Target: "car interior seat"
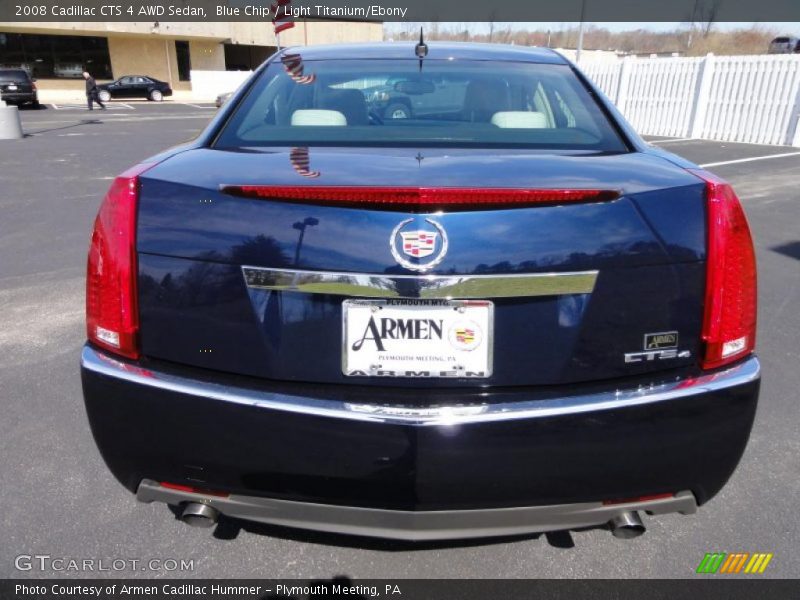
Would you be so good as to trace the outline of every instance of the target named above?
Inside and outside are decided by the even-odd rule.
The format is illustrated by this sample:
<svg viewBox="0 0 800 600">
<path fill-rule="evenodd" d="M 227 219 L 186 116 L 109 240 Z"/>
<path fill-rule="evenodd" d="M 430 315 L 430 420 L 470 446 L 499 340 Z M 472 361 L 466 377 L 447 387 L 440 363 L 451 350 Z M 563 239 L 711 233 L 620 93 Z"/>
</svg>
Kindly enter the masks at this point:
<svg viewBox="0 0 800 600">
<path fill-rule="evenodd" d="M 502 81 L 482 80 L 474 80 L 469 83 L 465 92 L 463 112 L 463 120 L 471 122 L 482 122 L 489 123 L 493 115 L 498 112 L 509 111 L 511 107 L 510 92 L 506 83 Z"/>
<path fill-rule="evenodd" d="M 319 97 L 316 103 L 316 108 L 331 111 L 336 111 L 344 115 L 348 125 L 353 126 L 363 126 L 369 124 L 368 110 L 365 98 L 361 91 L 354 89 L 338 89 L 326 87 L 319 90 Z"/>
</svg>

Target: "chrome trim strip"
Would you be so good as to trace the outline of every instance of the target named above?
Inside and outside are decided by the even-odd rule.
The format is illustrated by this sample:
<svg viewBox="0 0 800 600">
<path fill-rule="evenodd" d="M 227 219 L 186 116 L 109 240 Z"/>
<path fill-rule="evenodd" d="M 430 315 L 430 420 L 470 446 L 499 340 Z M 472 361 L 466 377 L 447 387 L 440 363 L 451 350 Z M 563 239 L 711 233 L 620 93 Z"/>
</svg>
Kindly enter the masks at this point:
<svg viewBox="0 0 800 600">
<path fill-rule="evenodd" d="M 403 424 L 417 426 L 454 426 L 466 424 L 549 417 L 623 408 L 684 398 L 746 384 L 760 378 L 760 364 L 755 356 L 722 371 L 653 386 L 547 399 L 497 403 L 422 407 L 408 407 L 344 402 L 311 398 L 204 382 L 142 368 L 133 363 L 125 362 L 85 345 L 81 357 L 81 367 L 90 371 L 134 384 L 203 398 L 268 409 L 316 416 L 379 423 Z"/>
<path fill-rule="evenodd" d="M 163 487 L 155 481 L 144 479 L 137 489 L 137 500 L 144 502 L 158 501 L 176 505 L 186 502 L 197 502 L 211 506 L 226 516 L 267 523 L 336 533 L 415 541 L 454 539 L 499 536 L 580 528 L 601 525 L 626 511 L 641 511 L 656 515 L 670 513 L 693 514 L 697 509 L 696 499 L 690 491 L 680 491 L 672 497 L 607 505 L 599 501 L 569 504 L 464 510 L 420 511 L 405 511 L 301 502 L 254 496 L 234 495 L 223 497 L 181 491 Z"/>
<path fill-rule="evenodd" d="M 430 299 L 485 299 L 511 297 L 529 297 L 592 293 L 599 271 L 517 274 L 463 275 L 442 276 L 430 275 L 392 275 L 298 270 L 241 266 L 247 287 L 259 289 L 333 295 L 384 298 L 395 298 L 400 297 Z"/>
</svg>

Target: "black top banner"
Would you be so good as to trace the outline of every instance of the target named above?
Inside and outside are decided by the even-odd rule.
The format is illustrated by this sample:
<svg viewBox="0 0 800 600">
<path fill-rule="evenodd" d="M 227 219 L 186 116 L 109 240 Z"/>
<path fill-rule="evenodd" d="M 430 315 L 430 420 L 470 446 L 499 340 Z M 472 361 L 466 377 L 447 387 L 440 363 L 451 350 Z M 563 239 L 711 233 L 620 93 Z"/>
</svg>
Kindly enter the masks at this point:
<svg viewBox="0 0 800 600">
<path fill-rule="evenodd" d="M 247 21 L 271 23 L 276 15 L 280 18 L 317 20 L 321 19 L 378 21 L 541 22 L 672 22 L 694 21 L 737 22 L 785 22 L 800 21 L 800 0 L 497 0 L 490 2 L 483 0 L 155 0 L 0 0 L 0 21 L 13 22 L 50 21 L 74 22 L 97 21 L 137 22 L 146 21 Z"/>
</svg>

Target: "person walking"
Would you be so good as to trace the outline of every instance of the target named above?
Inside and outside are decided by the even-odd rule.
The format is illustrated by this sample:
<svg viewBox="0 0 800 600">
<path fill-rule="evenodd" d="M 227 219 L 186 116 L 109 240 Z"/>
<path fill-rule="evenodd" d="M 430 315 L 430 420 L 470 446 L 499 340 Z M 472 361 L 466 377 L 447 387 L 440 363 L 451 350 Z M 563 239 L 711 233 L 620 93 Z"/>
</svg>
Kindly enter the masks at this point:
<svg viewBox="0 0 800 600">
<path fill-rule="evenodd" d="M 93 110 L 93 102 L 96 102 L 102 110 L 106 110 L 106 106 L 101 102 L 98 96 L 98 88 L 95 79 L 86 70 L 82 74 L 85 80 L 88 110 Z"/>
</svg>

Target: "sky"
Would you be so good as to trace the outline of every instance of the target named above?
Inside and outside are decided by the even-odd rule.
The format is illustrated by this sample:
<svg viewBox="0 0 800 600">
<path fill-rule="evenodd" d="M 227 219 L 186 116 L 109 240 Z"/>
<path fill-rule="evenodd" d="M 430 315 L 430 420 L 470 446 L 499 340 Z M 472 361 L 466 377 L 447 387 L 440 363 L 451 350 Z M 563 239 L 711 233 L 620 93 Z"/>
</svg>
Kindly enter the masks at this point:
<svg viewBox="0 0 800 600">
<path fill-rule="evenodd" d="M 670 31 L 684 27 L 686 23 L 676 22 L 597 22 L 586 24 L 608 29 L 613 32 L 627 31 L 639 29 L 654 31 Z M 732 22 L 718 22 L 714 24 L 716 30 L 728 30 L 746 28 L 757 25 L 770 30 L 774 30 L 789 34 L 800 35 L 800 23 L 794 22 L 766 22 L 754 23 Z M 496 23 L 495 27 L 505 28 L 507 26 L 514 30 L 550 30 L 555 31 L 577 27 L 577 22 L 513 22 L 509 23 Z M 386 22 L 384 26 L 387 32 L 399 31 L 403 30 L 406 24 L 397 22 Z M 479 33 L 488 33 L 488 23 L 478 23 L 469 23 L 470 30 Z M 463 23 L 449 22 L 443 22 L 439 24 L 449 28 L 463 26 Z"/>
</svg>

